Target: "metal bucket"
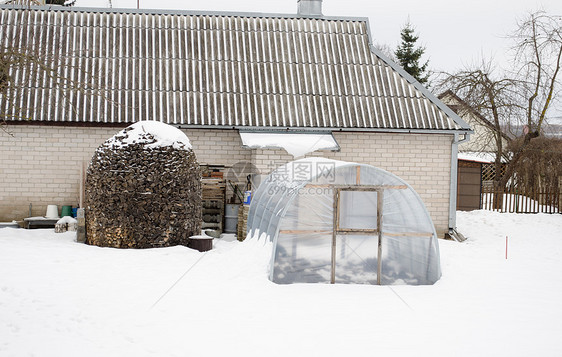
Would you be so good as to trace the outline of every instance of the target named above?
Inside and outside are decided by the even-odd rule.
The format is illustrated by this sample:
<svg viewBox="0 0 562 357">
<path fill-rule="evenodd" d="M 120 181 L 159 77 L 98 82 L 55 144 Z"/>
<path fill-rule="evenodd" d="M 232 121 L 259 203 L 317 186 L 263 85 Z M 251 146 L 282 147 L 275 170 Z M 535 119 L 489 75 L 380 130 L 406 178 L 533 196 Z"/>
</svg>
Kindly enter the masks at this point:
<svg viewBox="0 0 562 357">
<path fill-rule="evenodd" d="M 226 204 L 225 211 L 225 223 L 224 232 L 227 233 L 236 233 L 237 229 L 238 217 L 238 212 L 240 205 L 238 204 Z"/>
</svg>

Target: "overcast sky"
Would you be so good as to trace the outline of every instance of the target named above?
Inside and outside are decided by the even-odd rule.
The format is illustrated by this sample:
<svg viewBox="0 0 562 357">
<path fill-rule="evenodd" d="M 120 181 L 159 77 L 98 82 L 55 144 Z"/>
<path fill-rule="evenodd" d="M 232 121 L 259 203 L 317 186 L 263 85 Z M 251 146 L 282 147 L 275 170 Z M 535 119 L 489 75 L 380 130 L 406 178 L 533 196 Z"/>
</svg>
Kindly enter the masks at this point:
<svg viewBox="0 0 562 357">
<path fill-rule="evenodd" d="M 506 52 L 510 46 L 504 37 L 514 26 L 516 20 L 530 11 L 541 9 L 547 10 L 550 14 L 562 15 L 562 1 L 558 0 L 541 1 L 523 0 L 432 0 L 426 1 L 410 0 L 323 0 L 323 13 L 327 16 L 369 16 L 371 32 L 376 43 L 385 44 L 395 49 L 400 40 L 399 34 L 400 30 L 409 18 L 420 36 L 419 43 L 426 47 L 426 54 L 432 69 L 452 71 L 470 63 L 476 62 L 481 57 L 494 57 L 499 63 L 505 63 L 507 59 Z M 291 14 L 296 12 L 297 0 L 199 0 L 195 1 L 183 0 L 139 0 L 140 8 L 157 8 L 168 9 L 276 13 Z M 77 6 L 86 7 L 108 7 L 109 0 L 77 0 Z M 137 8 L 137 0 L 112 0 L 113 8 Z"/>
</svg>

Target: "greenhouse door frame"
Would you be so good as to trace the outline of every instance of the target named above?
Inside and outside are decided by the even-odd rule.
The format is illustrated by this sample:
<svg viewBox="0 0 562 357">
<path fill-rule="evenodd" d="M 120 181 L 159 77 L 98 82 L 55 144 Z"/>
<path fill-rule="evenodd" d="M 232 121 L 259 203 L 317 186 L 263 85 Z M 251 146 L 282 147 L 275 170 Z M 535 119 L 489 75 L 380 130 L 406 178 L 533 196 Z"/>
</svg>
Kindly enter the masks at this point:
<svg viewBox="0 0 562 357">
<path fill-rule="evenodd" d="M 331 276 L 330 283 L 335 284 L 336 261 L 337 235 L 345 235 L 349 234 L 360 235 L 377 235 L 378 239 L 377 264 L 377 284 L 381 286 L 382 256 L 382 225 L 384 189 L 388 187 L 380 186 L 352 185 L 354 186 L 333 186 L 334 193 L 333 212 L 333 231 L 332 240 L 331 263 Z M 376 192 L 377 196 L 376 229 L 344 228 L 340 227 L 340 213 L 341 193 L 343 192 Z"/>
</svg>

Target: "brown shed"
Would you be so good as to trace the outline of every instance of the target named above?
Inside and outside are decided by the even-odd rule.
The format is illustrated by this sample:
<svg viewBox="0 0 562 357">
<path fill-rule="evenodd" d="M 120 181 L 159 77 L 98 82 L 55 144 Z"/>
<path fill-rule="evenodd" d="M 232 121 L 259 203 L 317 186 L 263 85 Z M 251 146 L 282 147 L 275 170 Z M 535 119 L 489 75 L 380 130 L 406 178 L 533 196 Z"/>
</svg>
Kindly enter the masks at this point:
<svg viewBox="0 0 562 357">
<path fill-rule="evenodd" d="M 460 159 L 459 158 L 458 163 L 457 199 L 457 210 L 465 211 L 476 210 L 481 208 L 480 204 L 481 200 L 482 180 L 482 162 Z"/>
</svg>

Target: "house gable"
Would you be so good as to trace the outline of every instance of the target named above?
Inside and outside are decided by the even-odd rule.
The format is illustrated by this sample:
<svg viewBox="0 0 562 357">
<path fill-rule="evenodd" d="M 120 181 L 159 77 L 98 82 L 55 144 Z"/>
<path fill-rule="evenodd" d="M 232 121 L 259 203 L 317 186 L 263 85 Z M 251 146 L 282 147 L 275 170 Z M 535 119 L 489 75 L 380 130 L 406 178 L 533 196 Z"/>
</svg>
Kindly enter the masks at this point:
<svg viewBox="0 0 562 357">
<path fill-rule="evenodd" d="M 438 96 L 438 98 L 448 105 L 451 109 L 465 120 L 470 126 L 474 132 L 469 141 L 459 145 L 459 150 L 463 152 L 486 153 L 493 153 L 497 150 L 494 137 L 496 130 L 494 124 L 450 90 L 448 90 Z M 501 132 L 503 146 L 506 148 L 509 138 L 505 133 Z"/>
</svg>

